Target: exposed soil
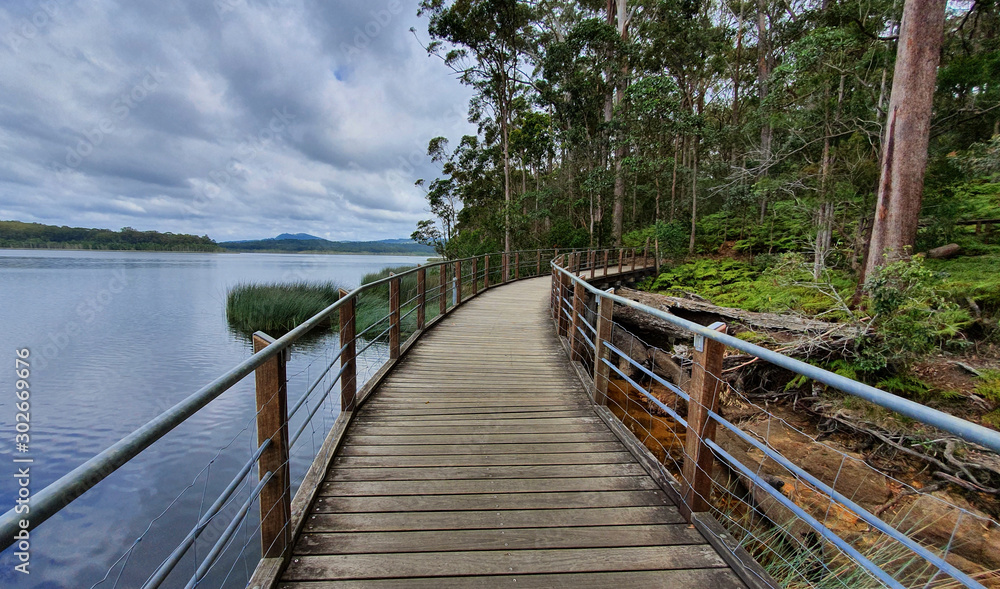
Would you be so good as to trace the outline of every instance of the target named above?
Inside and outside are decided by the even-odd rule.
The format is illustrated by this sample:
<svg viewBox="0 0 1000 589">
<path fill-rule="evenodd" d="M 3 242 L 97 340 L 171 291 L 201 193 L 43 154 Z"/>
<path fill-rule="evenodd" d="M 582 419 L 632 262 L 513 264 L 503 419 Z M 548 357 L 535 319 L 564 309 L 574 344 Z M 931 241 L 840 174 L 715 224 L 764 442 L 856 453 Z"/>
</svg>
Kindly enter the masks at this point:
<svg viewBox="0 0 1000 589">
<path fill-rule="evenodd" d="M 722 399 L 722 415 L 849 499 L 927 545 L 939 547 L 952 544 L 947 560 L 989 587 L 1000 587 L 1000 527 L 981 507 L 997 508 L 993 497 L 970 503 L 967 492 L 930 477 L 924 464 L 905 455 L 873 449 L 871 442 L 838 431 L 824 431 L 814 414 L 794 404 L 770 403 L 765 410 L 731 396 Z M 862 550 L 878 551 L 887 538 L 841 504 L 818 492 L 739 437 L 720 427 L 716 439 L 724 449 L 832 530 Z M 657 405 L 625 381 L 612 379 L 608 391 L 608 407 L 665 466 L 679 478 L 686 432 Z M 717 486 L 712 500 L 718 508 L 739 518 L 746 517 L 749 503 L 756 507 L 756 526 L 766 525 L 807 542 L 816 542 L 814 534 L 768 493 L 720 464 L 715 471 Z M 972 382 L 939 361 L 925 366 L 927 374 L 958 388 Z M 649 391 L 662 403 L 685 418 L 686 403 L 661 384 L 653 383 Z M 926 578 L 925 572 L 903 564 L 914 581 Z M 891 477 L 873 466 L 891 471 Z"/>
</svg>

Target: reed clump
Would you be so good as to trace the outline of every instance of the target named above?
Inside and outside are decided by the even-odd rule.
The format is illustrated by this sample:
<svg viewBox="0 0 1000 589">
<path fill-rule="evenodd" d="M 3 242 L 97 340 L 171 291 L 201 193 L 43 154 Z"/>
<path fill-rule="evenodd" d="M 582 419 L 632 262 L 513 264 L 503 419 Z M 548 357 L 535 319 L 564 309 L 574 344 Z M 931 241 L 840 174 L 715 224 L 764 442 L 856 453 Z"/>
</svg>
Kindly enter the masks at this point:
<svg viewBox="0 0 1000 589">
<path fill-rule="evenodd" d="M 227 294 L 226 312 L 227 320 L 233 329 L 246 334 L 251 334 L 256 331 L 263 331 L 274 337 L 281 336 L 334 303 L 339 299 L 339 285 L 333 281 L 321 282 L 300 281 L 287 283 L 240 283 L 232 287 Z M 330 326 L 336 325 L 336 314 L 332 315 Z"/>
</svg>

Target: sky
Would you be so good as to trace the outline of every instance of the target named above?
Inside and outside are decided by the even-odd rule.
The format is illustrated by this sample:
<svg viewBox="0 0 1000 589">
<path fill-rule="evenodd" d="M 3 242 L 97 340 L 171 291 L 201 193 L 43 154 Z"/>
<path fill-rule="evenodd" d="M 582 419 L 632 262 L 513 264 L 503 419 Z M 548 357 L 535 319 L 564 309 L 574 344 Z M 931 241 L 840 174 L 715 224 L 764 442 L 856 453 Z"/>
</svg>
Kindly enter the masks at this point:
<svg viewBox="0 0 1000 589">
<path fill-rule="evenodd" d="M 416 18 L 417 0 L 4 0 L 0 5 L 0 219 L 75 226 L 207 234 L 218 241 L 270 237 L 283 232 L 304 232 L 334 240 L 369 240 L 409 236 L 419 219 L 431 218 L 422 189 L 413 185 L 417 179 L 434 179 L 440 170 L 425 154 L 429 139 L 443 134 L 455 145 L 462 135 L 475 132 L 466 115 L 470 94 L 437 57 L 428 57 L 420 42 L 427 42 L 426 19 Z"/>
</svg>

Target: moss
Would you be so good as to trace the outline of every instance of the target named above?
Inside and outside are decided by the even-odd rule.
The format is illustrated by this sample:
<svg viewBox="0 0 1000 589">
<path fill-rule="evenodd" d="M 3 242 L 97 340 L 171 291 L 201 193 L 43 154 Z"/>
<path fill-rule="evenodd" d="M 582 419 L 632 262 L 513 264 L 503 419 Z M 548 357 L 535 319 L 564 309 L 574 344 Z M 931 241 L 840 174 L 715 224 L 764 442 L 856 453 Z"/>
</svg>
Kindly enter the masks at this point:
<svg viewBox="0 0 1000 589">
<path fill-rule="evenodd" d="M 810 316 L 823 314 L 826 320 L 836 320 L 845 318 L 835 311 L 833 301 L 819 290 L 804 285 L 812 279 L 808 276 L 790 276 L 785 267 L 770 267 L 729 259 L 720 259 L 701 258 L 672 268 L 660 274 L 651 285 L 651 290 L 668 294 L 681 294 L 685 292 L 692 292 L 709 299 L 715 304 L 758 312 L 786 312 L 791 311 Z M 852 282 L 839 272 L 830 275 L 834 286 L 843 297 L 849 298 L 853 287 Z"/>
</svg>

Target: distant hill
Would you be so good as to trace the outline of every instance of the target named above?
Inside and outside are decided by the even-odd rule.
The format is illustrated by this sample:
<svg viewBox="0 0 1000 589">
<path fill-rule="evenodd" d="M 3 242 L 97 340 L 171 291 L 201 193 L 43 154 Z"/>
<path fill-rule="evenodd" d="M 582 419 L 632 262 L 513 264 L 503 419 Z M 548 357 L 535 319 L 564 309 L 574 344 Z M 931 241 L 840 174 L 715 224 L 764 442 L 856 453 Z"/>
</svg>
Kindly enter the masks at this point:
<svg viewBox="0 0 1000 589">
<path fill-rule="evenodd" d="M 304 233 L 288 234 L 290 233 L 283 233 L 272 239 L 277 240 L 323 240 L 323 238 Z"/>
<path fill-rule="evenodd" d="M 401 255 L 435 255 L 434 249 L 407 239 L 392 239 L 377 241 L 331 241 L 306 234 L 282 234 L 274 238 L 255 240 L 220 242 L 220 246 L 228 251 L 251 252 L 311 253 L 362 254 Z"/>
</svg>

